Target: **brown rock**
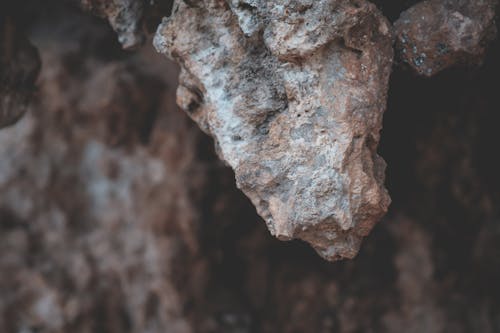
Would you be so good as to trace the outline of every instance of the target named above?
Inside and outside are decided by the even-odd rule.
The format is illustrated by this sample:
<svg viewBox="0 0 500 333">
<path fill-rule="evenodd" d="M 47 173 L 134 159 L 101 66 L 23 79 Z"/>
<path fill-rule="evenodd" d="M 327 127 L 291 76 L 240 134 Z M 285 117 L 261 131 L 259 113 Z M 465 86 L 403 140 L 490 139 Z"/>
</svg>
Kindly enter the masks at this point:
<svg viewBox="0 0 500 333">
<path fill-rule="evenodd" d="M 229 6 L 223 1 L 210 0 L 195 3 L 178 1 L 174 5 L 174 14 L 160 26 L 155 38 L 155 48 L 181 63 L 180 85 L 177 94 L 177 102 L 205 131 L 214 137 L 219 154 L 235 171 L 237 185 L 252 201 L 273 235 L 281 239 L 299 238 L 310 243 L 320 255 L 329 260 L 355 257 L 362 240 L 387 210 L 389 198 L 383 185 L 385 164 L 376 151 L 386 99 L 387 84 L 392 62 L 391 34 L 389 24 L 373 5 L 364 1 L 267 1 L 231 1 Z"/>
<path fill-rule="evenodd" d="M 471 63 L 477 64 L 482 62 L 488 43 L 496 36 L 496 29 L 494 19 L 497 0 L 466 1 L 460 0 L 430 0 L 421 2 L 402 13 L 400 17 L 394 24 L 396 35 L 396 49 L 402 62 L 406 63 L 420 75 L 431 76 L 446 68 L 456 65 Z"/>
</svg>

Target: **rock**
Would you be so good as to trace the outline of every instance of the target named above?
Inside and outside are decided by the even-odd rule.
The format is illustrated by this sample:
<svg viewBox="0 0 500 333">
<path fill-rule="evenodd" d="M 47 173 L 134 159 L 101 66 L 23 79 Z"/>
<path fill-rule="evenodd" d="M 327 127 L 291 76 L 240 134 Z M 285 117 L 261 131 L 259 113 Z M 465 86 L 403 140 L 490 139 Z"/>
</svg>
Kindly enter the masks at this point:
<svg viewBox="0 0 500 333">
<path fill-rule="evenodd" d="M 31 45 L 27 38 L 17 25 L 15 21 L 10 17 L 0 7 L 0 115 L 0 128 L 13 124 L 25 113 L 28 107 L 29 101 L 34 89 L 34 85 L 40 68 L 40 61 L 38 53 L 35 47 Z"/>
<path fill-rule="evenodd" d="M 496 28 L 494 19 L 497 0 L 466 1 L 460 0 L 431 0 L 420 2 L 402 13 L 400 17 L 394 24 L 396 36 L 396 50 L 401 61 L 407 64 L 420 75 L 431 76 L 449 67 L 462 64 L 480 64 L 484 56 L 488 43 L 496 37 Z"/>
<path fill-rule="evenodd" d="M 78 0 L 82 8 L 108 20 L 113 29 L 117 32 L 119 41 L 122 45 L 124 49 L 130 49 L 135 48 L 143 44 L 145 37 L 142 31 L 142 24 L 145 0 Z"/>
<path fill-rule="evenodd" d="M 31 1 L 37 10 L 23 21 L 37 22 L 28 37 L 38 49 L 43 62 L 37 85 L 37 98 L 33 99 L 26 115 L 14 125 L 0 130 L 0 332 L 86 333 L 279 332 L 455 332 L 500 332 L 500 208 L 500 163 L 492 155 L 499 121 L 500 41 L 492 43 L 484 65 L 472 74 L 450 70 L 427 80 L 397 68 L 393 74 L 380 151 L 390 166 L 387 183 L 394 199 L 390 215 L 367 237 L 356 259 L 330 264 L 301 242 L 281 243 L 270 236 L 251 204 L 234 185 L 234 174 L 213 154 L 211 140 L 174 106 L 177 69 L 147 46 L 134 53 L 122 51 L 114 32 L 102 21 L 84 15 L 63 1 Z M 410 0 L 385 2 L 395 12 Z M 202 91 L 194 91 L 193 100 L 203 101 Z"/>
<path fill-rule="evenodd" d="M 222 1 L 211 0 L 200 2 L 175 1 L 172 16 L 164 21 L 158 29 L 154 42 L 157 50 L 176 60 L 181 66 L 180 83 L 177 93 L 177 102 L 215 141 L 219 156 L 235 170 L 237 185 L 252 201 L 273 235 L 283 240 L 298 238 L 310 243 L 321 256 L 329 260 L 355 257 L 362 239 L 385 213 L 390 201 L 383 184 L 385 164 L 376 152 L 386 100 L 387 84 L 392 62 L 391 31 L 388 23 L 373 5 L 365 1 L 262 1 L 231 1 L 229 5 Z"/>
<path fill-rule="evenodd" d="M 198 155 L 202 134 L 183 113 L 175 108 L 173 83 L 177 73 L 172 65 L 149 48 L 131 57 L 125 53 L 115 56 L 114 36 L 98 21 L 65 10 L 42 19 L 34 28 L 37 33 L 34 42 L 38 47 L 43 64 L 38 83 L 38 96 L 30 110 L 14 125 L 0 130 L 0 272 L 0 325 L 0 332 L 194 332 L 184 313 L 186 298 L 183 290 L 190 289 L 190 278 L 202 289 L 205 281 L 203 261 L 198 256 L 197 228 L 201 217 L 201 203 L 209 167 Z"/>
</svg>

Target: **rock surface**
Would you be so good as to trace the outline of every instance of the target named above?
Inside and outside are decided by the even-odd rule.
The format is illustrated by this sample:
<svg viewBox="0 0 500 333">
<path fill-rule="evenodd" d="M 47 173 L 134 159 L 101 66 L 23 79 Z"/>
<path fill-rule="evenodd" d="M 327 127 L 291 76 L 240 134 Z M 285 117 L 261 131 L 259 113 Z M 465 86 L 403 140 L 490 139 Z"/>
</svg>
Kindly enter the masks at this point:
<svg viewBox="0 0 500 333">
<path fill-rule="evenodd" d="M 496 28 L 494 19 L 497 0 L 430 0 L 420 2 L 402 13 L 400 17 L 394 24 L 396 36 L 396 50 L 401 61 L 407 64 L 420 75 L 431 76 L 446 68 L 456 65 L 469 63 L 478 64 L 482 62 L 488 44 L 496 36 Z"/>
<path fill-rule="evenodd" d="M 355 257 L 362 239 L 385 213 L 390 201 L 383 184 L 385 164 L 376 152 L 386 100 L 387 84 L 392 62 L 391 31 L 388 23 L 375 6 L 365 1 L 236 1 L 175 1 L 172 16 L 161 24 L 155 37 L 155 47 L 181 64 L 180 84 L 177 93 L 177 102 L 215 141 L 219 156 L 234 169 L 238 186 L 252 201 L 273 235 L 281 239 L 299 238 L 310 243 L 321 256 L 329 260 Z"/>
</svg>

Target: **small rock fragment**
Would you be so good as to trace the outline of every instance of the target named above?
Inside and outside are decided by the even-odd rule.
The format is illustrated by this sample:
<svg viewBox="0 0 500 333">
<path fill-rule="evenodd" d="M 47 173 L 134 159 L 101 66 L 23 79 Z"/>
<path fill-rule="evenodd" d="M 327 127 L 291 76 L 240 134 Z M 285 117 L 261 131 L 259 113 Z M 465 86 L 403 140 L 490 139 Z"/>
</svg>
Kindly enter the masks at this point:
<svg viewBox="0 0 500 333">
<path fill-rule="evenodd" d="M 142 45 L 145 39 L 141 25 L 143 17 L 144 5 L 144 0 L 79 0 L 82 7 L 86 10 L 94 12 L 97 15 L 107 19 L 112 27 L 118 35 L 118 39 L 124 49 L 131 49 Z"/>
<path fill-rule="evenodd" d="M 494 19 L 497 0 L 464 1 L 460 0 L 430 0 L 421 2 L 402 13 L 399 19 L 395 22 L 396 44 L 396 49 L 401 61 L 407 64 L 420 75 L 431 76 L 446 68 L 456 65 L 465 64 L 481 64 L 487 45 L 496 36 L 496 29 Z"/>
<path fill-rule="evenodd" d="M 0 12 L 0 128 L 13 124 L 26 112 L 29 100 L 33 92 L 35 83 L 40 67 L 40 61 L 38 53 L 35 47 L 31 45 L 26 37 L 8 16 Z"/>
<path fill-rule="evenodd" d="M 284 240 L 299 238 L 311 244 L 320 255 L 329 260 L 355 257 L 362 239 L 386 212 L 390 199 L 383 185 L 385 164 L 376 152 L 386 102 L 387 84 L 392 62 L 391 31 L 387 21 L 371 3 L 364 1 L 303 0 L 295 1 L 232 0 L 178 1 L 174 2 L 173 15 L 160 25 L 155 38 L 156 49 L 176 60 L 181 66 L 177 102 L 207 133 L 214 137 L 219 156 L 234 169 L 238 186 L 252 201 L 273 235 Z"/>
</svg>

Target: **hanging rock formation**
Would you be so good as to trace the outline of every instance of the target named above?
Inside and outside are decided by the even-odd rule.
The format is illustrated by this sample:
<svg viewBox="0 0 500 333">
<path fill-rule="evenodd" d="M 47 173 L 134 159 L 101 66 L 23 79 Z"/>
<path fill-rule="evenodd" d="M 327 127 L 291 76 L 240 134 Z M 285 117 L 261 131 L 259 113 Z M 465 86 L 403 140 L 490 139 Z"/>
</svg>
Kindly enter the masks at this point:
<svg viewBox="0 0 500 333">
<path fill-rule="evenodd" d="M 215 141 L 219 156 L 234 169 L 238 186 L 252 201 L 273 235 L 284 240 L 298 238 L 310 243 L 321 256 L 329 260 L 355 257 L 362 239 L 386 212 L 390 199 L 383 185 L 385 164 L 376 152 L 386 100 L 387 84 L 392 62 L 391 30 L 387 21 L 371 3 L 364 1 L 261 1 L 257 0 L 229 1 L 208 0 L 204 1 L 175 1 L 172 15 L 159 26 L 154 42 L 157 50 L 176 60 L 181 66 L 177 102 Z"/>
<path fill-rule="evenodd" d="M 477 64 L 482 62 L 488 43 L 496 37 L 496 30 L 494 18 L 497 0 L 464 1 L 460 0 L 432 0 L 430 1 L 422 1 L 401 14 L 400 18 L 395 22 L 396 44 L 396 49 L 402 62 L 406 63 L 420 75 L 431 76 L 444 69 L 456 65 L 469 63 Z"/>
</svg>

